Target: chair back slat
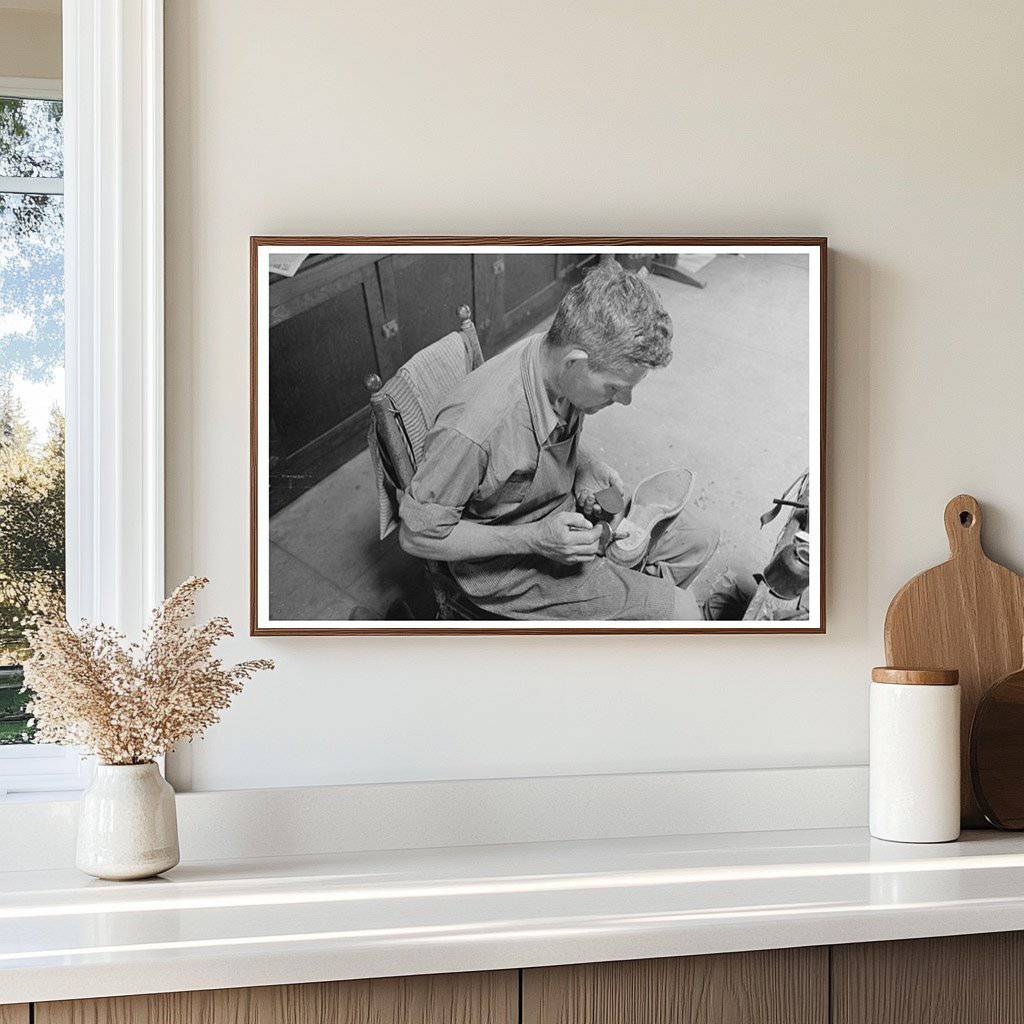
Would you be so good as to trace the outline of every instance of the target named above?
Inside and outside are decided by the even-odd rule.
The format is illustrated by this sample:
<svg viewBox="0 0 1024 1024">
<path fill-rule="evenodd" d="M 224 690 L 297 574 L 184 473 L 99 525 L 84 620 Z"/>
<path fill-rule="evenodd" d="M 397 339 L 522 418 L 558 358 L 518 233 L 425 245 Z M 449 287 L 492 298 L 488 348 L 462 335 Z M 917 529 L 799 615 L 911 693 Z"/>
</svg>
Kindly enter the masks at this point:
<svg viewBox="0 0 1024 1024">
<path fill-rule="evenodd" d="M 398 478 L 395 482 L 402 489 L 407 488 L 422 456 L 424 441 L 447 397 L 455 387 L 475 366 L 473 347 L 469 338 L 462 332 L 453 332 L 413 355 L 371 398 L 371 409 L 376 428 Z M 404 452 L 395 452 L 396 445 L 400 445 Z"/>
<path fill-rule="evenodd" d="M 460 306 L 461 329 L 442 338 L 415 354 L 385 383 L 372 373 L 366 380 L 371 394 L 369 440 L 377 481 L 381 540 L 397 528 L 400 493 L 408 489 L 422 455 L 425 438 L 450 394 L 462 379 L 483 363 L 483 355 L 469 306 Z M 465 597 L 445 563 L 423 560 L 437 605 L 439 619 L 501 619 L 498 615 L 481 610 Z"/>
</svg>

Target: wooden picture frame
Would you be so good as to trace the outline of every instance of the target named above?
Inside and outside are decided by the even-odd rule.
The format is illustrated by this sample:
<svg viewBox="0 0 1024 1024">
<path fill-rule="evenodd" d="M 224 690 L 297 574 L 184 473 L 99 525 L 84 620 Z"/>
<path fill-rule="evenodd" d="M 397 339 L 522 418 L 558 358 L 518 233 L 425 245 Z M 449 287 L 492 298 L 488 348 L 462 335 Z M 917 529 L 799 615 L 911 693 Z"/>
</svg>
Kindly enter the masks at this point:
<svg viewBox="0 0 1024 1024">
<path fill-rule="evenodd" d="M 252 636 L 635 634 L 823 634 L 826 630 L 826 497 L 827 241 L 824 237 L 254 236 L 250 238 L 250 632 Z M 356 458 L 370 421 L 369 391 L 359 408 L 356 389 L 388 379 L 415 350 L 460 327 L 477 337 L 485 361 L 553 310 L 564 291 L 587 270 L 587 263 L 614 257 L 635 269 L 638 261 L 657 283 L 664 277 L 698 295 L 704 281 L 672 259 L 709 256 L 750 257 L 775 255 L 807 260 L 807 473 L 789 493 L 781 476 L 759 511 L 774 511 L 789 534 L 777 540 L 772 566 L 790 552 L 794 530 L 807 526 L 797 539 L 809 564 L 806 590 L 788 603 L 755 575 L 759 618 L 722 621 L 433 620 L 276 618 L 271 608 L 271 513 L 299 507 L 302 497 Z M 299 562 L 299 573 L 309 571 L 310 588 L 288 581 L 297 607 L 317 588 L 340 587 L 338 581 L 318 576 L 317 558 L 296 559 L 283 547 L 275 557 Z M 275 409 L 271 409 L 271 326 L 291 369 L 274 377 Z M 427 256 L 447 259 L 439 285 L 423 270 Z M 348 339 L 361 346 L 359 355 L 346 363 Z M 299 260 L 299 272 L 289 277 L 288 257 Z M 271 279 L 270 256 L 284 273 Z M 807 618 L 785 619 L 789 607 Z M 537 266 L 522 256 L 538 256 Z"/>
</svg>

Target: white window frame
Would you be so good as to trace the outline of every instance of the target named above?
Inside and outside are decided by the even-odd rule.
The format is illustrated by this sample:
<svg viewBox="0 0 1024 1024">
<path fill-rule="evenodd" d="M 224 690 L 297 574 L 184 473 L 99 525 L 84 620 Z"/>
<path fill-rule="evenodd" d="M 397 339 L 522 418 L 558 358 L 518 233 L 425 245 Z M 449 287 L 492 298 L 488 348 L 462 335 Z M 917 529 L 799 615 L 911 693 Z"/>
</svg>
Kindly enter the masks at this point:
<svg viewBox="0 0 1024 1024">
<path fill-rule="evenodd" d="M 60 79 L 54 79 L 0 76 L 0 96 L 33 99 L 60 100 L 62 96 L 62 83 Z"/>
<path fill-rule="evenodd" d="M 163 0 L 63 0 L 63 83 L 65 147 L 65 247 L 66 497 L 67 603 L 69 620 L 102 621 L 137 636 L 149 612 L 164 597 L 163 210 Z M 0 749 L 0 799 L 56 798 L 84 788 L 91 776 L 92 762 L 62 748 L 27 744 Z"/>
<path fill-rule="evenodd" d="M 0 97 L 57 101 L 62 99 L 62 84 L 60 80 L 0 76 Z M 0 175 L 0 192 L 6 192 L 26 194 L 62 194 L 64 190 L 63 178 L 50 177 L 13 177 Z"/>
<path fill-rule="evenodd" d="M 43 792 L 52 793 L 78 790 L 87 783 L 92 765 L 72 752 L 53 744 L 0 745 L 0 800 L 16 798 L 22 794 Z M 0 97 L 56 101 L 62 99 L 62 84 L 60 80 L 45 79 L 0 77 Z M 0 192 L 27 194 L 62 194 L 64 190 L 63 178 L 45 178 L 0 176 Z"/>
</svg>

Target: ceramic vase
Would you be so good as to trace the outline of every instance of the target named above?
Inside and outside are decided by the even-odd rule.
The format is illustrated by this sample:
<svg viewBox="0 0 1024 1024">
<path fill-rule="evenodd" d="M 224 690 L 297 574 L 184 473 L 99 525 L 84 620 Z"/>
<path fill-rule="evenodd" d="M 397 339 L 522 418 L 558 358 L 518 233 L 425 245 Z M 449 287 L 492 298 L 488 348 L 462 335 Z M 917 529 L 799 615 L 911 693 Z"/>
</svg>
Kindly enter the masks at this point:
<svg viewBox="0 0 1024 1024">
<path fill-rule="evenodd" d="M 174 791 L 154 762 L 136 765 L 97 765 L 93 781 L 81 798 L 76 863 L 79 869 L 100 879 L 125 880 L 151 877 L 169 869 L 180 861 Z"/>
</svg>

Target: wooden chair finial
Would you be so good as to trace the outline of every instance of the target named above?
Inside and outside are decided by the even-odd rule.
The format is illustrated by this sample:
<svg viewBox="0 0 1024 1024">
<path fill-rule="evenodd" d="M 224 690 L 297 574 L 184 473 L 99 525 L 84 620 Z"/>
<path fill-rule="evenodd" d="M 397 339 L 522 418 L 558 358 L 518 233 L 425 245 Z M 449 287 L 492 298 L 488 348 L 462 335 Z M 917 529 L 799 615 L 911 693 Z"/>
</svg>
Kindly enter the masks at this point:
<svg viewBox="0 0 1024 1024">
<path fill-rule="evenodd" d="M 368 391 L 372 394 L 374 394 L 381 390 L 383 386 L 383 382 L 380 376 L 375 373 L 370 373 L 364 379 L 364 383 Z"/>
<path fill-rule="evenodd" d="M 457 314 L 461 321 L 463 327 L 466 327 L 468 323 L 471 323 L 471 309 L 469 305 L 466 304 L 462 304 L 458 307 Z"/>
</svg>

